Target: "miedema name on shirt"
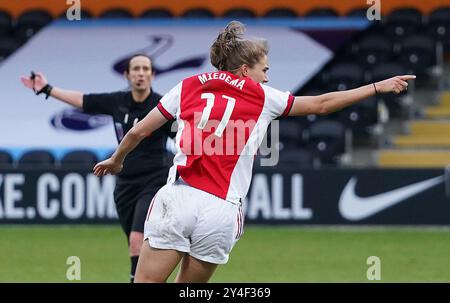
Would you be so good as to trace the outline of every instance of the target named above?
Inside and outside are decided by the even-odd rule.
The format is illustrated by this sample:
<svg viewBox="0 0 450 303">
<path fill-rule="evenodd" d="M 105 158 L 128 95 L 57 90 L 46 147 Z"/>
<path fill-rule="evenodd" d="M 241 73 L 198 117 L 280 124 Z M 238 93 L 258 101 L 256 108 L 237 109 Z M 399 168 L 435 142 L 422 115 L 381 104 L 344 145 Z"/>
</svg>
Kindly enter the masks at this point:
<svg viewBox="0 0 450 303">
<path fill-rule="evenodd" d="M 245 80 L 243 79 L 239 79 L 239 78 L 232 80 L 232 78 L 229 74 L 225 73 L 218 72 L 214 72 L 212 73 L 205 73 L 198 76 L 199 81 L 203 84 L 204 84 L 208 81 L 215 79 L 222 80 L 229 84 L 238 88 L 242 90 L 244 86 L 245 82 Z"/>
</svg>

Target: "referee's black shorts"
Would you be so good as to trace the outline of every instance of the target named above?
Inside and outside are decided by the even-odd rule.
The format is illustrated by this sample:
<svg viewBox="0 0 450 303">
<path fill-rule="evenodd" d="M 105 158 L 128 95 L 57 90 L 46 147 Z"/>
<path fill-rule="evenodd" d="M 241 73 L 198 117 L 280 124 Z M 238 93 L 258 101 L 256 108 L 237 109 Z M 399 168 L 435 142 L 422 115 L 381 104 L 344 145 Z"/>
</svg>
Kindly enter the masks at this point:
<svg viewBox="0 0 450 303">
<path fill-rule="evenodd" d="M 166 184 L 168 171 L 167 169 L 159 169 L 147 175 L 128 179 L 117 177 L 116 186 L 114 192 L 114 198 L 119 219 L 121 225 L 128 239 L 131 231 L 134 231 L 143 233 L 144 229 L 144 225 L 148 208 L 153 197 L 160 188 Z"/>
</svg>

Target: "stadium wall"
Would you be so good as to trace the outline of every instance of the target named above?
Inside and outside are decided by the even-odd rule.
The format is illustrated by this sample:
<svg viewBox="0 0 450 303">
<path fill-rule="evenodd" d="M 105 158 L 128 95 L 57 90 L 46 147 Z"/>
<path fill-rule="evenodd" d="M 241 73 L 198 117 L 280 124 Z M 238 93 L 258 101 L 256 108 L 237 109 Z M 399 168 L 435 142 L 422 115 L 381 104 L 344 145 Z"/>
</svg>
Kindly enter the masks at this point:
<svg viewBox="0 0 450 303">
<path fill-rule="evenodd" d="M 253 180 L 247 197 L 243 204 L 246 216 L 246 222 L 252 224 L 342 225 L 450 225 L 450 186 L 443 170 L 433 169 L 312 169 L 298 171 L 279 168 L 268 168 L 256 167 Z M 54 168 L 44 169 L 0 169 L 0 224 L 96 224 L 115 223 L 117 219 L 113 198 L 115 180 L 113 176 L 98 178 L 91 173 L 91 169 L 70 169 L 67 167 L 59 169 Z"/>
<path fill-rule="evenodd" d="M 263 16 L 268 10 L 281 7 L 291 9 L 299 15 L 303 15 L 307 12 L 315 8 L 326 7 L 335 9 L 339 14 L 344 15 L 353 9 L 368 7 L 365 0 L 356 1 L 352 0 L 331 1 L 327 0 L 294 1 L 288 0 L 264 0 L 266 1 L 254 0 L 243 1 L 237 0 L 218 0 L 214 1 L 190 0 L 185 0 L 181 1 L 177 0 L 156 1 L 140 0 L 129 1 L 115 0 L 81 0 L 82 8 L 97 16 L 107 9 L 120 8 L 126 9 L 136 16 L 140 15 L 143 11 L 152 8 L 162 8 L 167 9 L 177 16 L 192 8 L 205 8 L 213 12 L 216 16 L 220 16 L 228 10 L 234 8 L 247 8 L 252 10 L 259 16 Z M 28 10 L 37 9 L 41 9 L 48 10 L 53 16 L 57 17 L 66 11 L 68 6 L 65 0 L 0 0 L 0 10 L 5 10 L 15 17 Z M 413 7 L 419 9 L 423 14 L 427 14 L 438 7 L 450 5 L 450 0 L 444 0 L 412 1 L 410 0 L 381 0 L 382 14 L 388 14 L 393 10 L 405 7 Z"/>
</svg>

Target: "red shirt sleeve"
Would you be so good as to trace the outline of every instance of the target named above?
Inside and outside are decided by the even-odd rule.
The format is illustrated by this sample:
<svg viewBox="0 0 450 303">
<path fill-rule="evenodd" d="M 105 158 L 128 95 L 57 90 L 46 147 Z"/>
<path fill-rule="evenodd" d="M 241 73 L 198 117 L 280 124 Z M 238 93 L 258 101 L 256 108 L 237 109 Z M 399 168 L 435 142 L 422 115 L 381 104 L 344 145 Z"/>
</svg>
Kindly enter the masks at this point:
<svg viewBox="0 0 450 303">
<path fill-rule="evenodd" d="M 174 120 L 175 118 L 165 109 L 161 103 L 160 101 L 157 106 L 157 107 L 159 110 L 163 115 L 166 119 L 170 120 Z"/>
<path fill-rule="evenodd" d="M 289 95 L 289 96 L 286 108 L 281 116 L 288 116 L 288 115 L 290 112 L 291 108 L 292 108 L 295 97 L 293 95 Z"/>
</svg>

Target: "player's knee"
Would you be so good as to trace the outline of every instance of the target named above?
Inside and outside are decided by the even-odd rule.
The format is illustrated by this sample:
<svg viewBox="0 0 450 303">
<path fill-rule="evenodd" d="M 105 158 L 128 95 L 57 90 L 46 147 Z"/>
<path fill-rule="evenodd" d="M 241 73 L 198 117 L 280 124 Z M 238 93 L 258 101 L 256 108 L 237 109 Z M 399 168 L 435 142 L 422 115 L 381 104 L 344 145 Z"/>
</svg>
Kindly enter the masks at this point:
<svg viewBox="0 0 450 303">
<path fill-rule="evenodd" d="M 142 246 L 144 235 L 143 237 L 143 233 L 137 232 L 131 232 L 129 241 L 130 243 L 129 247 L 129 251 L 131 256 L 138 256 L 140 252 Z"/>
<path fill-rule="evenodd" d="M 158 277 L 153 277 L 148 275 L 142 274 L 136 274 L 134 281 L 134 283 L 163 283 L 167 282 L 166 279 L 165 279 Z"/>
</svg>

